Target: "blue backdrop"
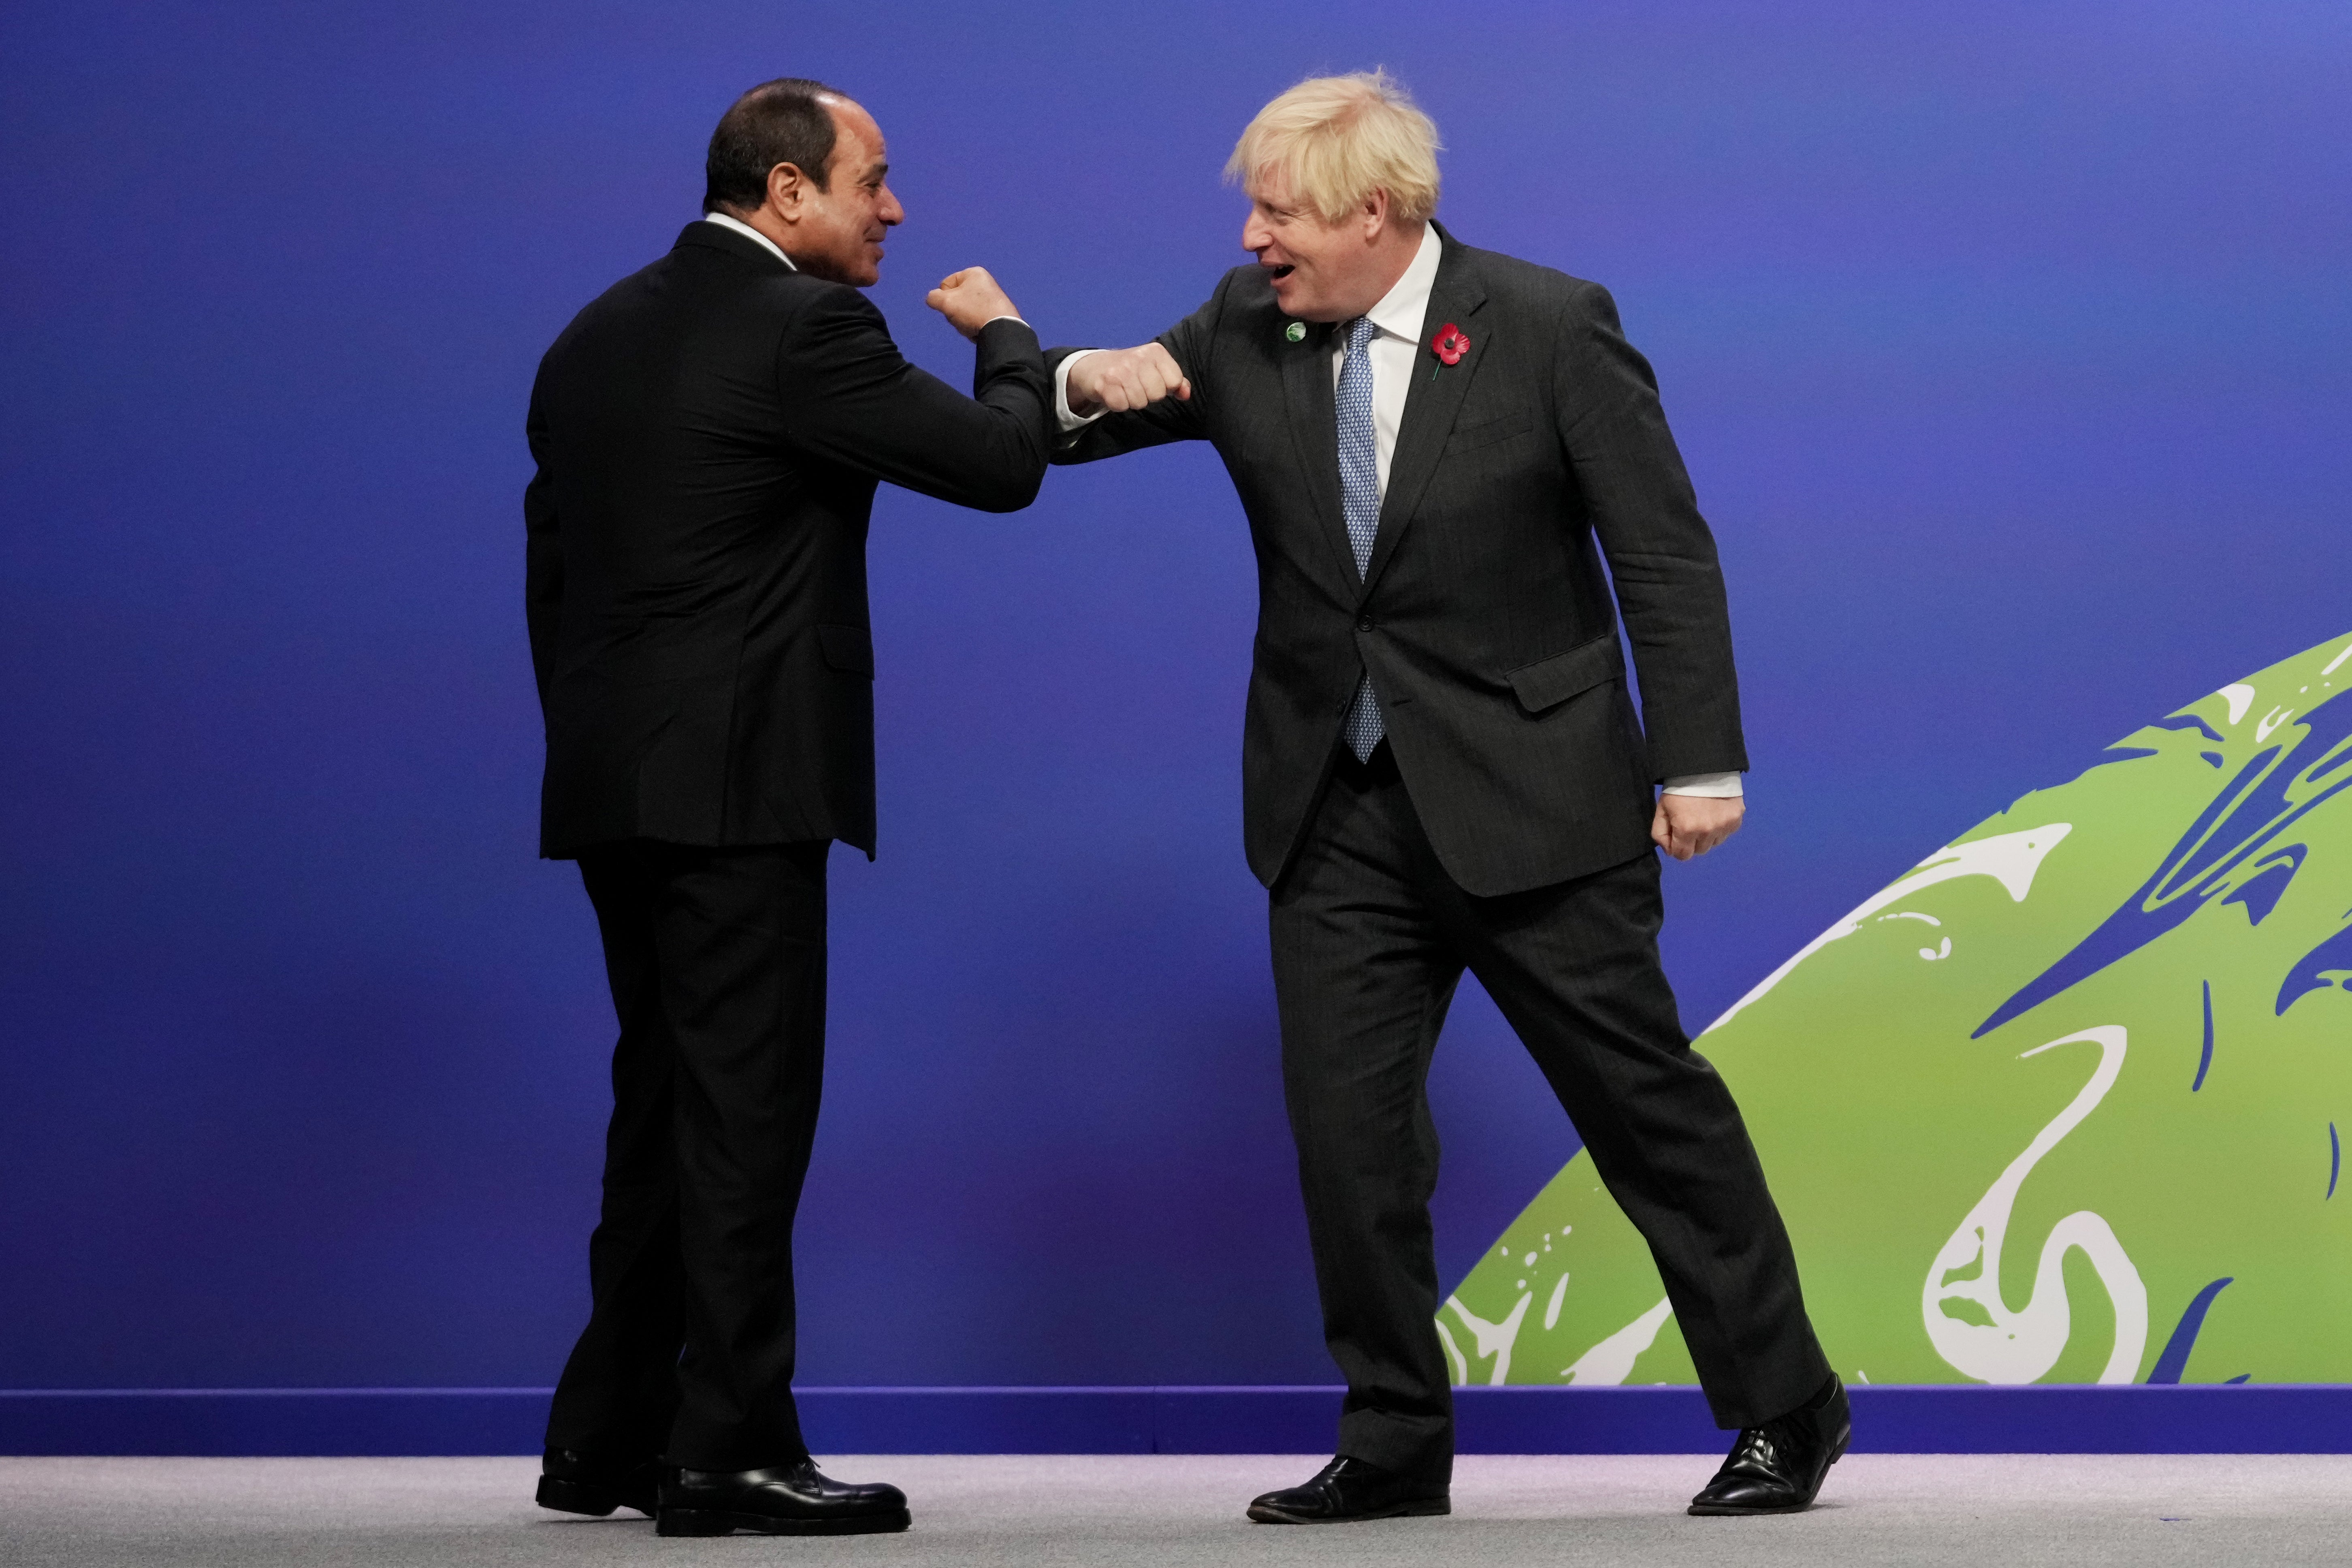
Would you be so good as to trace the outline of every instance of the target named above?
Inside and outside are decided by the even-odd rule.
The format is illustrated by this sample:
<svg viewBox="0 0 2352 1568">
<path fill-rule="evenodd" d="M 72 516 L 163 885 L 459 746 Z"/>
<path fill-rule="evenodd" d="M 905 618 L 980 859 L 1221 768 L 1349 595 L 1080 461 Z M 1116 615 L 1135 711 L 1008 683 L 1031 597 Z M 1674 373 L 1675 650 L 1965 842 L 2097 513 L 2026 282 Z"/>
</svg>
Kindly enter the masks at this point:
<svg viewBox="0 0 2352 1568">
<path fill-rule="evenodd" d="M 1300 75 L 1385 63 L 1411 83 L 1446 136 L 1444 218 L 1460 237 L 1606 281 L 1649 355 L 1727 561 L 1755 761 L 1749 829 L 1717 857 L 1670 871 L 1669 963 L 1695 1029 L 1831 920 L 1950 835 L 2198 692 L 2346 629 L 2345 496 L 2352 485 L 2352 12 L 2315 4 L 1191 5 L 20 5 L 0 16 L 0 1387 L 547 1384 L 582 1320 L 612 1018 L 574 871 L 532 859 L 540 742 L 520 616 L 522 407 L 538 355 L 572 313 L 694 216 L 709 128 L 741 87 L 787 72 L 829 79 L 874 110 L 909 216 L 874 293 L 912 358 L 961 382 L 970 352 L 919 302 L 955 266 L 990 265 L 1050 342 L 1135 342 L 1196 305 L 1238 251 L 1242 203 L 1215 175 L 1247 115 Z M 1237 748 L 1255 596 L 1244 522 L 1213 457 L 1188 448 L 1053 476 L 1031 511 L 990 519 L 885 489 L 873 531 L 883 857 L 836 853 L 832 1076 L 799 1241 L 808 1384 L 1327 1382 L 1280 1106 L 1260 894 L 1240 856 Z M 1490 1006 L 1465 988 L 1433 1087 L 1448 1154 L 1438 1223 L 1449 1284 L 1576 1144 Z"/>
</svg>

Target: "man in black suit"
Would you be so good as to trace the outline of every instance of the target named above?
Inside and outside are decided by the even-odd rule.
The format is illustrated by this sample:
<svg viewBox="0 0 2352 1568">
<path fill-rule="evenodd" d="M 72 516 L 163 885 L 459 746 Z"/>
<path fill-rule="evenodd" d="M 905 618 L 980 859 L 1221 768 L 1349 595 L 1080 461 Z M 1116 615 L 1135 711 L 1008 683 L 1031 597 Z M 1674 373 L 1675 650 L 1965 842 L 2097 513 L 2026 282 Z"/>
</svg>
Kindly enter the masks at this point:
<svg viewBox="0 0 2352 1568">
<path fill-rule="evenodd" d="M 1655 949 L 1662 916 L 1656 846 L 1685 860 L 1737 830 L 1744 756 L 1726 603 L 1715 548 L 1661 411 L 1652 375 L 1598 285 L 1459 243 L 1436 226 L 1435 129 L 1391 80 L 1379 74 L 1305 81 L 1262 110 L 1228 165 L 1253 199 L 1242 242 L 1257 261 L 1229 273 L 1202 310 L 1137 350 L 1055 352 L 1065 463 L 1189 438 L 1216 446 L 1250 518 L 1262 599 L 1244 740 L 1245 833 L 1251 866 L 1267 888 L 1285 1076 L 1328 1343 L 1349 1384 L 1335 1460 L 1309 1482 L 1257 1498 L 1249 1515 L 1265 1522 L 1317 1522 L 1447 1511 L 1454 1426 L 1427 1204 L 1438 1168 L 1424 1080 L 1442 1020 L 1465 967 L 1478 977 L 1546 1074 L 1614 1196 L 1650 1244 L 1714 1413 L 1739 1439 L 1691 1511 L 1753 1514 L 1806 1508 L 1847 1440 L 1846 1400 L 1808 1324 L 1790 1244 L 1732 1097 L 1685 1034 Z M 1628 699 L 1619 616 L 1633 649 L 1643 713 Z"/>
<path fill-rule="evenodd" d="M 824 864 L 832 839 L 874 852 L 873 670 L 864 547 L 877 480 L 985 510 L 1016 510 L 1034 499 L 1051 441 L 1050 391 L 1035 336 L 984 270 L 958 272 L 929 298 L 977 347 L 974 399 L 906 363 L 861 288 L 877 281 L 885 234 L 905 216 L 887 184 L 882 134 L 862 107 L 814 82 L 785 79 L 753 89 L 727 111 L 710 142 L 704 212 L 667 256 L 613 287 L 574 319 L 544 357 L 532 395 L 528 437 L 539 468 L 526 493 L 529 634 L 547 733 L 541 853 L 577 860 L 597 916 L 620 1026 L 600 1222 L 590 1244 L 593 1313 L 555 1391 L 539 1501 L 571 1512 L 656 1511 L 662 1534 L 840 1533 L 904 1529 L 909 1516 L 897 1488 L 835 1483 L 810 1461 L 790 1389 L 795 1347 L 790 1235 L 818 1113 L 825 973 Z"/>
</svg>

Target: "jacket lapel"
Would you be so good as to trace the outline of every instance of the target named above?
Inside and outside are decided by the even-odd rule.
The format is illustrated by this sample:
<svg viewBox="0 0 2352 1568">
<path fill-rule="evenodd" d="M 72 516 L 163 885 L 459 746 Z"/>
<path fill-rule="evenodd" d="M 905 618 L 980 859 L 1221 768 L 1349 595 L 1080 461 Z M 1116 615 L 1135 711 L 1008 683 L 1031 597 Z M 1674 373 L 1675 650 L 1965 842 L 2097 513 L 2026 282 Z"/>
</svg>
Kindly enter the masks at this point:
<svg viewBox="0 0 2352 1568">
<path fill-rule="evenodd" d="M 1352 546 L 1348 539 L 1339 485 L 1335 400 L 1330 361 L 1332 327 L 1325 323 L 1312 323 L 1302 342 L 1282 344 L 1281 353 L 1287 419 L 1319 525 L 1345 568 L 1345 580 L 1352 584 L 1358 577 Z"/>
<path fill-rule="evenodd" d="M 1415 366 L 1391 462 L 1372 554 L 1364 579 L 1364 593 L 1370 593 L 1419 505 L 1449 438 L 1471 380 L 1486 353 L 1486 334 L 1473 319 L 1486 298 L 1467 252 L 1441 227 L 1437 230 L 1444 247 L 1413 363 Z M 1461 327 L 1472 345 L 1456 364 L 1444 366 L 1428 348 L 1432 337 L 1449 321 Z M 1327 421 L 1332 425 L 1330 470 L 1337 473 L 1335 413 Z"/>
</svg>

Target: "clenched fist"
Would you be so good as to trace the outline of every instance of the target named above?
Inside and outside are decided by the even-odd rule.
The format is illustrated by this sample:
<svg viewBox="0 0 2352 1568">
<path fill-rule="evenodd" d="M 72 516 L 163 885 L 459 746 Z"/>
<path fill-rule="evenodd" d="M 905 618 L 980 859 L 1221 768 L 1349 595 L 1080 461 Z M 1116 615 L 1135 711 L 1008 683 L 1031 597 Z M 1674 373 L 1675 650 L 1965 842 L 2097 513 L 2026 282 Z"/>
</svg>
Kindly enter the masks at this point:
<svg viewBox="0 0 2352 1568">
<path fill-rule="evenodd" d="M 1171 395 L 1185 400 L 1191 396 L 1190 381 L 1162 344 L 1152 342 L 1127 350 L 1092 352 L 1071 362 L 1066 380 L 1067 405 L 1074 416 L 1139 409 Z"/>
<path fill-rule="evenodd" d="M 1661 793 L 1651 830 L 1654 841 L 1671 857 L 1683 862 L 1708 852 L 1738 831 L 1744 820 L 1744 800 L 1738 797 L 1727 798 Z"/>
<path fill-rule="evenodd" d="M 969 268 L 951 274 L 927 295 L 926 303 L 939 311 L 967 339 L 974 339 L 989 321 L 1001 317 L 1017 316 L 1021 313 L 984 268 Z"/>
</svg>

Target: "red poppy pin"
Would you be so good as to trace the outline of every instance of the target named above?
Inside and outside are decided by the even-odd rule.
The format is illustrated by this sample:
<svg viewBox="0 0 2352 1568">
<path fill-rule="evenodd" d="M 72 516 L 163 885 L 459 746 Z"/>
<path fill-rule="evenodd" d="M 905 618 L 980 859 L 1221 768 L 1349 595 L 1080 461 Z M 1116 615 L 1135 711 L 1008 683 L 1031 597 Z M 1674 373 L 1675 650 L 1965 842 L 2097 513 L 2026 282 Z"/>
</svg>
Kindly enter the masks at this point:
<svg viewBox="0 0 2352 1568">
<path fill-rule="evenodd" d="M 1455 323 L 1447 322 L 1431 341 L 1431 350 L 1445 366 L 1455 365 L 1471 347 L 1471 341 Z"/>
</svg>

